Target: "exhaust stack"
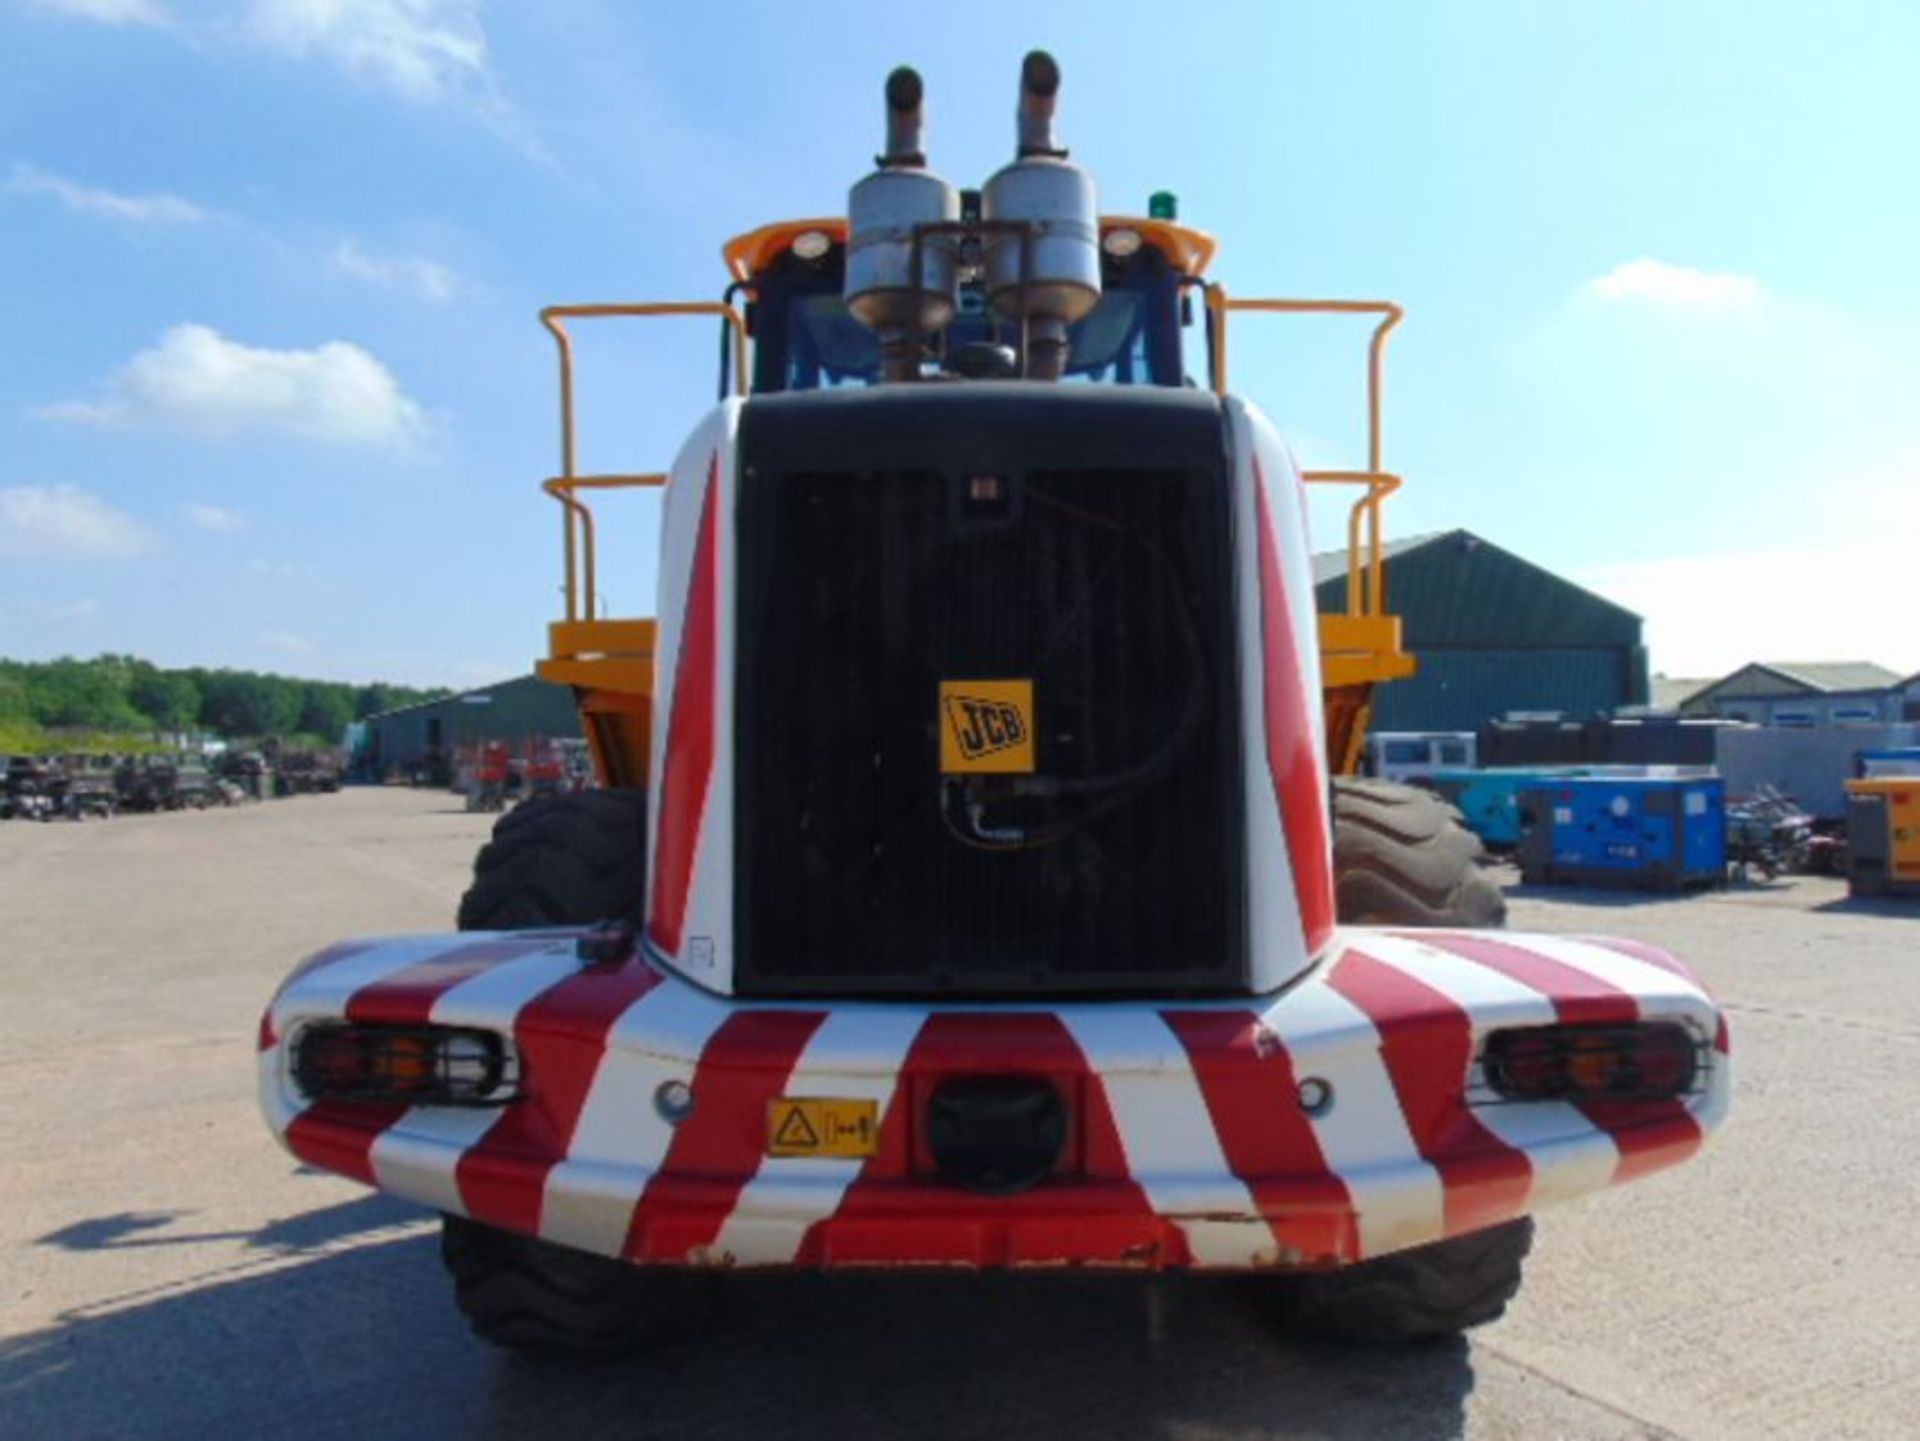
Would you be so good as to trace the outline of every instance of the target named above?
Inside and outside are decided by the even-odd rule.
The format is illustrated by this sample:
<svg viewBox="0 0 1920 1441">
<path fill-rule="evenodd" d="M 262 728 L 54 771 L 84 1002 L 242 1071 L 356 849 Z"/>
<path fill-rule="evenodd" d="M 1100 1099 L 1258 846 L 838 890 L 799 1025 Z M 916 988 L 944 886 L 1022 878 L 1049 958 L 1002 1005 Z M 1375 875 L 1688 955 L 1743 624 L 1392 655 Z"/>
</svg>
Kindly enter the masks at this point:
<svg viewBox="0 0 1920 1441">
<path fill-rule="evenodd" d="M 848 201 L 849 232 L 844 291 L 849 310 L 879 336 L 884 378 L 889 382 L 918 379 L 921 359 L 915 337 L 943 328 L 953 316 L 958 298 L 953 239 L 939 235 L 923 239 L 915 276 L 913 233 L 915 225 L 957 221 L 960 211 L 958 192 L 928 169 L 921 147 L 923 83 L 917 71 L 903 65 L 892 72 L 886 83 L 887 149 L 876 161 L 879 168 L 854 185 Z"/>
<path fill-rule="evenodd" d="M 1097 198 L 1091 176 L 1070 162 L 1054 136 L 1053 121 L 1061 70 L 1048 52 L 1035 50 L 1024 57 L 1017 120 L 1017 158 L 990 178 L 983 192 L 983 218 L 990 222 L 1020 222 L 1020 229 L 988 230 L 985 247 L 986 286 L 991 304 L 1002 317 L 1027 327 L 1027 377 L 1054 381 L 1064 373 L 1068 356 L 1068 327 L 1092 310 L 1101 293 Z"/>
</svg>

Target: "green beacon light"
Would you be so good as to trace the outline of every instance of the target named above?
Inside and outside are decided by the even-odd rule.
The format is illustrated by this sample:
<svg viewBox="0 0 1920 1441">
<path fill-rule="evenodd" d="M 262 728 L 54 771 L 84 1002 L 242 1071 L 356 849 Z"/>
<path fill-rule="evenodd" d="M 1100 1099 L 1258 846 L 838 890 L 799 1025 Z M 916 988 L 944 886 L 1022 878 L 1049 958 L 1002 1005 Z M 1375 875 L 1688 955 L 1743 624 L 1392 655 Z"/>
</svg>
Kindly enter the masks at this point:
<svg viewBox="0 0 1920 1441">
<path fill-rule="evenodd" d="M 1149 217 L 1155 220 L 1172 221 L 1177 220 L 1177 197 L 1170 191 L 1155 191 L 1149 198 Z"/>
</svg>

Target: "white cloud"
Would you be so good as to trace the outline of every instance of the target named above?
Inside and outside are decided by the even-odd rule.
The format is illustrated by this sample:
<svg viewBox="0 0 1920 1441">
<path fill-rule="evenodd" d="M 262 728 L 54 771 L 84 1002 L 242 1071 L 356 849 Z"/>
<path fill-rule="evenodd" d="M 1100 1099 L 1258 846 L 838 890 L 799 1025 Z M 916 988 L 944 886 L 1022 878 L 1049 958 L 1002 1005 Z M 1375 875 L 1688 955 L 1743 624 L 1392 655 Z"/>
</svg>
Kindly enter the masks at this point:
<svg viewBox="0 0 1920 1441">
<path fill-rule="evenodd" d="M 1760 302 L 1763 292 L 1757 277 L 1733 272 L 1714 272 L 1678 265 L 1649 257 L 1639 257 L 1585 283 L 1585 291 L 1606 302 L 1642 302 L 1666 307 L 1714 311 L 1751 309 Z"/>
<path fill-rule="evenodd" d="M 1910 547 L 1904 540 L 1868 539 L 1855 543 L 1800 545 L 1690 555 L 1606 565 L 1576 576 L 1578 582 L 1643 616 L 1653 669 L 1679 675 L 1721 675 L 1751 661 L 1782 658 L 1877 661 L 1905 674 L 1920 669 L 1920 642 L 1898 592 L 1912 573 Z M 1817 601 L 1839 593 L 1853 598 L 1840 609 Z"/>
<path fill-rule="evenodd" d="M 85 19 L 111 24 L 141 24 L 163 26 L 173 23 L 171 15 L 152 0 L 36 0 L 41 6 Z"/>
<path fill-rule="evenodd" d="M 198 502 L 190 502 L 185 507 L 185 512 L 192 523 L 202 529 L 215 532 L 229 533 L 244 529 L 247 523 L 245 517 L 233 510 L 213 504 Z"/>
<path fill-rule="evenodd" d="M 416 99 L 435 99 L 481 78 L 486 70 L 487 40 L 479 19 L 477 0 L 252 0 L 246 26 L 257 43 L 297 57 L 321 56 Z"/>
<path fill-rule="evenodd" d="M 198 223 L 210 219 L 210 213 L 198 205 L 177 196 L 165 194 L 131 196 L 91 187 L 17 161 L 11 168 L 3 188 L 12 193 L 47 195 L 55 198 L 70 209 L 140 224 L 170 225 Z"/>
<path fill-rule="evenodd" d="M 234 341 L 205 325 L 182 324 L 165 333 L 157 345 L 135 356 L 111 381 L 107 400 L 69 402 L 41 408 L 37 413 L 48 418 L 89 423 L 154 422 L 207 434 L 278 430 L 328 442 L 404 447 L 426 435 L 426 417 L 383 363 L 361 347 L 344 341 L 330 341 L 310 350 L 257 348 Z"/>
<path fill-rule="evenodd" d="M 69 485 L 39 486 L 0 487 L 0 555 L 25 559 L 74 558 L 125 558 L 150 548 L 152 538 L 133 518 L 90 493 Z"/>
<path fill-rule="evenodd" d="M 409 291 L 436 303 L 443 303 L 453 298 L 459 289 L 459 280 L 448 266 L 424 258 L 403 256 L 381 257 L 364 252 L 354 241 L 348 240 L 337 247 L 330 257 L 330 265 L 336 272 L 389 288 Z"/>
<path fill-rule="evenodd" d="M 312 641 L 293 633 L 282 631 L 268 631 L 262 633 L 260 639 L 264 644 L 277 651 L 291 655 L 309 655 L 316 651 L 317 647 Z"/>
<path fill-rule="evenodd" d="M 551 165 L 553 157 L 497 86 L 489 69 L 489 42 L 480 17 L 481 0 L 229 0 L 217 7 L 202 2 L 180 18 L 155 0 L 37 0 L 45 7 L 100 22 L 164 27 L 195 48 L 267 51 L 291 58 L 329 64 L 416 102 L 459 101 L 529 159 Z"/>
</svg>

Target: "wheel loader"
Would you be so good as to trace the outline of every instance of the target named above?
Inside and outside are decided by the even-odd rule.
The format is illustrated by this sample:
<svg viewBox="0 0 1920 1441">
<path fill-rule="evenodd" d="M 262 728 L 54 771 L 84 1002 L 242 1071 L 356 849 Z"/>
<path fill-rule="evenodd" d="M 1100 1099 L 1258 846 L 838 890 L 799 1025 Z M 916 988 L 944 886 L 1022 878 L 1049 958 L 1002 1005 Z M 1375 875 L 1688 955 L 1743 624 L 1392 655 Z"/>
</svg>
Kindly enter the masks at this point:
<svg viewBox="0 0 1920 1441">
<path fill-rule="evenodd" d="M 886 81 L 886 148 L 838 217 L 773 223 L 727 243 L 720 301 L 551 307 L 541 317 L 558 344 L 564 608 L 538 672 L 576 693 L 600 788 L 529 801 L 498 820 L 449 935 L 346 941 L 306 961 L 274 996 L 259 1029 L 259 1084 L 268 1125 L 298 1159 L 435 1209 L 457 1302 L 481 1338 L 509 1346 L 618 1351 L 674 1326 L 689 1284 L 741 1284 L 753 1268 L 1258 1272 L 1295 1327 L 1374 1340 L 1451 1333 L 1497 1317 L 1518 1286 L 1535 1210 L 1686 1161 L 1723 1120 L 1732 1081 L 1725 1018 L 1683 963 L 1634 941 L 1511 933 L 1475 841 L 1433 796 L 1354 776 L 1374 687 L 1412 673 L 1387 601 L 1381 551 L 1383 363 L 1393 304 L 1232 297 L 1211 274 L 1216 244 L 1156 195 L 1146 216 L 1108 215 L 1055 133 L 1059 67 L 1038 51 L 1021 68 L 1014 158 L 975 191 L 942 180 L 922 153 L 922 81 L 904 67 Z M 690 315 L 719 322 L 719 395 L 664 474 L 588 474 L 577 467 L 572 334 L 587 320 Z M 1229 387 L 1229 322 L 1260 313 L 1352 315 L 1368 322 L 1366 470 L 1304 473 L 1268 419 Z M 593 500 L 631 487 L 663 492 L 657 615 L 601 614 Z M 1345 605 L 1316 616 L 1304 497 L 1310 485 L 1352 486 Z"/>
</svg>

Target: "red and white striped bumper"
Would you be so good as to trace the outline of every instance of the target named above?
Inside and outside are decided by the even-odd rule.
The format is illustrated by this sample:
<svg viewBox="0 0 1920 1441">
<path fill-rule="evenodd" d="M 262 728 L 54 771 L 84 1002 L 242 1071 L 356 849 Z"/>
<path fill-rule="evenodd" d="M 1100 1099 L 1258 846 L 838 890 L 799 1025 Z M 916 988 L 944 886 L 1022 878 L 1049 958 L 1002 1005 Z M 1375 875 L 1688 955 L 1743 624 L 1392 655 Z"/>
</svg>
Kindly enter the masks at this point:
<svg viewBox="0 0 1920 1441">
<path fill-rule="evenodd" d="M 1312 974 L 1279 995 L 1227 1002 L 957 1005 L 761 1003 L 719 998 L 643 961 L 582 970 L 570 933 L 417 937 L 345 944 L 313 958 L 284 985 L 261 1024 L 260 1079 L 267 1122 L 299 1159 L 449 1213 L 634 1262 L 740 1265 L 1185 1266 L 1232 1268 L 1342 1264 L 1477 1229 L 1686 1160 L 1725 1115 L 1731 1083 L 1721 1012 L 1682 965 L 1652 948 L 1613 940 L 1344 928 Z M 522 1069 L 522 1100 L 493 1110 L 304 1100 L 289 1075 L 287 1042 L 307 1023 L 343 1020 L 488 1028 L 511 1038 Z M 1675 1020 L 1700 1038 L 1707 1058 L 1692 1094 L 1665 1101 L 1494 1102 L 1479 1073 L 1480 1039 L 1501 1027 Z M 1016 1197 L 985 1197 L 944 1185 L 930 1167 L 922 1117 L 931 1087 L 946 1077 L 984 1075 L 1047 1077 L 1066 1100 L 1072 1131 L 1058 1174 Z M 877 1153 L 864 1159 L 768 1157 L 768 1103 L 782 1096 L 871 1098 L 881 1119 Z M 693 1108 L 674 1123 L 655 1099 L 671 1080 L 692 1088 Z M 1300 1103 L 1300 1082 L 1322 1080 L 1332 1099 L 1309 1114 Z"/>
</svg>

